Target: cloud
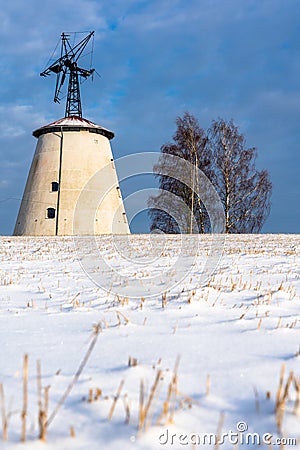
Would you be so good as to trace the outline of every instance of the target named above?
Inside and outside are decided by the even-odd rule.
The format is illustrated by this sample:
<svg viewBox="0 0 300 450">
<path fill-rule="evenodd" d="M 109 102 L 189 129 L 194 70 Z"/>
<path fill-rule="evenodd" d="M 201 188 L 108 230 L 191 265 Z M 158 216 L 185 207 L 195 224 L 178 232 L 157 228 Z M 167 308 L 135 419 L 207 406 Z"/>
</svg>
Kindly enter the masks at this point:
<svg viewBox="0 0 300 450">
<path fill-rule="evenodd" d="M 248 0 L 242 2 L 238 0 L 191 0 L 187 2 L 182 0 L 127 0 L 104 1 L 78 0 L 45 0 L 42 8 L 37 0 L 33 0 L 25 5 L 19 0 L 3 3 L 0 13 L 1 60 L 0 65 L 0 152 L 2 160 L 18 160 L 19 166 L 11 169 L 9 176 L 21 196 L 35 143 L 31 135 L 32 130 L 64 115 L 64 104 L 52 104 L 55 77 L 45 79 L 38 76 L 50 57 L 62 31 L 96 30 L 93 65 L 101 76 L 82 85 L 83 112 L 86 117 L 115 131 L 116 136 L 112 143 L 116 156 L 137 151 L 157 151 L 164 142 L 170 140 L 175 128 L 175 117 L 188 109 L 198 117 L 203 127 L 208 127 L 212 119 L 218 117 L 233 118 L 245 134 L 249 145 L 258 147 L 259 155 L 258 164 L 270 170 L 274 187 L 272 214 L 265 229 L 276 232 L 281 212 L 285 219 L 279 230 L 296 231 L 295 215 L 288 202 L 282 202 L 283 197 L 295 199 L 295 193 L 300 191 L 298 177 L 294 178 L 291 186 L 291 170 L 300 164 L 299 139 L 299 34 L 298 19 L 300 8 L 298 0 Z M 0 196 L 9 194 L 10 190 L 1 186 Z M 2 167 L 1 177 L 7 179 Z M 12 215 L 6 221 L 12 223 Z"/>
</svg>

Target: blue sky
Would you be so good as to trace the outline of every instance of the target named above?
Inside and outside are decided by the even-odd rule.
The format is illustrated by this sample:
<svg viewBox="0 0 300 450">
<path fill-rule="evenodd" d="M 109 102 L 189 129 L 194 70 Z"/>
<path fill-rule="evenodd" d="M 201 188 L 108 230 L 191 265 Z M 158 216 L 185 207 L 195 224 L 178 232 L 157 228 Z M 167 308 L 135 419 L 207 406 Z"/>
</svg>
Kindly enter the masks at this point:
<svg viewBox="0 0 300 450">
<path fill-rule="evenodd" d="M 170 139 L 175 130 L 175 118 L 187 110 L 197 117 L 202 127 L 207 128 L 213 119 L 220 117 L 234 120 L 246 137 L 247 145 L 258 147 L 257 167 L 269 169 L 273 185 L 272 210 L 262 231 L 276 233 L 300 232 L 300 178 L 298 174 L 300 167 L 300 0 L 150 0 L 146 1 L 126 0 L 97 1 L 83 0 L 31 0 L 25 3 L 20 0 L 12 0 L 1 5 L 0 16 L 1 55 L 0 62 L 0 233 L 11 235 L 36 143 L 31 134 L 33 130 L 64 115 L 64 101 L 59 105 L 52 103 L 55 77 L 43 78 L 38 75 L 44 68 L 62 31 L 95 30 L 95 47 L 93 65 L 102 76 L 82 85 L 83 116 L 114 131 L 116 136 L 111 143 L 115 158 L 131 153 L 145 151 L 159 151 L 161 145 Z"/>
</svg>

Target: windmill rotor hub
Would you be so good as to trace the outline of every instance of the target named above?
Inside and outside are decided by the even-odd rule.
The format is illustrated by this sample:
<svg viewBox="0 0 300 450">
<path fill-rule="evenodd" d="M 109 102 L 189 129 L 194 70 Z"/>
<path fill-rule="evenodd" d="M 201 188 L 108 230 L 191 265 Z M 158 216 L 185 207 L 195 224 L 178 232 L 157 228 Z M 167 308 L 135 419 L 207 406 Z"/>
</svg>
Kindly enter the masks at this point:
<svg viewBox="0 0 300 450">
<path fill-rule="evenodd" d="M 82 118 L 82 110 L 80 94 L 80 86 L 79 79 L 82 78 L 86 79 L 94 73 L 95 69 L 86 69 L 78 66 L 77 62 L 91 39 L 94 35 L 94 30 L 88 34 L 88 35 L 75 45 L 72 47 L 69 41 L 70 34 L 62 33 L 61 36 L 61 56 L 53 63 L 43 71 L 40 75 L 45 77 L 52 73 L 56 73 L 56 85 L 54 97 L 54 102 L 59 103 L 61 98 L 61 93 L 67 74 L 68 76 L 68 89 L 66 105 L 65 118 L 74 115 Z"/>
<path fill-rule="evenodd" d="M 76 62 L 69 59 L 67 59 L 64 61 L 64 65 L 69 69 L 72 70 L 76 70 L 77 68 L 78 67 Z"/>
</svg>

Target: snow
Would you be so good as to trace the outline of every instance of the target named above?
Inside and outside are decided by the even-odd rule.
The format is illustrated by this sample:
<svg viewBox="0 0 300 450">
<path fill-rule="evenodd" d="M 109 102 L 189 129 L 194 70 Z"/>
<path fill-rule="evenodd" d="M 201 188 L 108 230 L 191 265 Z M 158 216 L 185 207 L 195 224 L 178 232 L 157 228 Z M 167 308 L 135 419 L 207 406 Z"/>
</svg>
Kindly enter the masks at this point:
<svg viewBox="0 0 300 450">
<path fill-rule="evenodd" d="M 144 235 L 134 235 L 122 242 L 122 251 L 113 251 L 111 237 L 103 236 L 96 240 L 105 261 L 106 269 L 101 266 L 104 289 L 95 283 L 94 265 L 85 264 L 83 254 L 72 238 L 1 238 L 0 298 L 1 368 L 0 382 L 3 386 L 8 424 L 8 441 L 0 441 L 0 449 L 83 449 L 90 448 L 121 449 L 200 448 L 194 440 L 208 433 L 236 432 L 244 424 L 249 429 L 240 432 L 240 442 L 248 433 L 271 434 L 274 447 L 276 438 L 298 438 L 298 443 L 289 448 L 300 448 L 300 406 L 296 404 L 296 383 L 300 375 L 300 341 L 299 337 L 300 319 L 300 237 L 296 235 L 238 235 L 226 237 L 224 248 L 219 248 L 218 264 L 206 283 L 202 283 L 202 273 L 211 240 L 209 236 L 188 238 L 177 236 L 157 236 L 153 238 L 160 257 L 144 259 L 143 248 L 149 253 L 151 237 Z M 93 339 L 97 339 L 86 365 L 65 401 L 48 427 L 46 444 L 38 439 L 38 405 L 36 361 L 40 359 L 43 387 L 50 386 L 48 416 L 52 413 L 73 378 Z M 281 370 L 285 364 L 283 388 L 292 370 L 297 380 L 291 384 L 283 413 L 281 431 L 276 428 L 275 405 Z M 26 442 L 21 444 L 21 416 L 23 401 L 23 355 L 29 356 L 27 432 Z M 160 376 L 143 429 L 138 430 L 141 381 L 144 386 L 145 407 L 159 370 Z M 187 239 L 190 259 L 180 255 L 180 239 Z M 110 421 L 108 416 L 122 379 L 124 384 Z M 171 383 L 173 387 L 168 414 L 161 416 Z M 225 436 L 221 449 L 233 448 L 234 444 Z M 183 263 L 187 264 L 183 279 L 179 271 Z M 128 365 L 129 357 L 137 359 L 137 365 Z M 99 324 L 101 330 L 96 338 L 94 324 Z M 177 377 L 173 373 L 179 357 Z M 171 285 L 164 273 L 173 276 Z M 149 282 L 153 285 L 154 296 L 149 289 Z M 93 401 L 89 402 L 89 392 L 93 393 Z M 176 265 L 177 258 L 181 258 L 181 265 Z M 141 295 L 144 281 L 145 293 Z M 130 411 L 129 421 L 125 413 Z"/>
<path fill-rule="evenodd" d="M 62 127 L 81 127 L 85 129 L 92 129 L 96 132 L 107 135 L 108 138 L 111 139 L 114 137 L 114 133 L 109 130 L 86 119 L 78 116 L 70 116 L 59 119 L 54 122 L 50 123 L 39 128 L 33 132 L 33 136 L 38 137 L 42 134 L 46 132 L 48 128 L 56 128 L 60 129 Z"/>
<path fill-rule="evenodd" d="M 78 116 L 68 116 L 70 117 L 65 117 L 58 120 L 57 120 L 41 128 L 48 127 L 57 125 L 62 126 L 67 125 L 76 126 L 80 126 L 84 127 L 88 126 L 90 127 L 101 128 L 101 127 L 88 120 Z"/>
</svg>

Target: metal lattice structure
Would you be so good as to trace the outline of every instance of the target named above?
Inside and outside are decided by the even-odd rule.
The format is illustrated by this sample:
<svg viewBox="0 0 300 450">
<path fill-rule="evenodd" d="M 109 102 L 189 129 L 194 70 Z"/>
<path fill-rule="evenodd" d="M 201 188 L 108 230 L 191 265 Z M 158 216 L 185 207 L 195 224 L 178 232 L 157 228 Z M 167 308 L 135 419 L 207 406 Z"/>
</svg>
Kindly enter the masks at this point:
<svg viewBox="0 0 300 450">
<path fill-rule="evenodd" d="M 60 103 L 62 89 L 68 75 L 68 87 L 65 113 L 65 117 L 69 117 L 73 116 L 82 117 L 82 109 L 80 93 L 80 78 L 86 79 L 94 73 L 95 69 L 86 69 L 79 67 L 77 63 L 87 45 L 94 35 L 94 31 L 92 31 L 83 39 L 73 47 L 70 44 L 69 40 L 70 34 L 62 33 L 61 38 L 61 56 L 46 68 L 40 75 L 45 77 L 54 73 L 56 74 L 56 84 L 54 98 L 54 102 Z"/>
</svg>

